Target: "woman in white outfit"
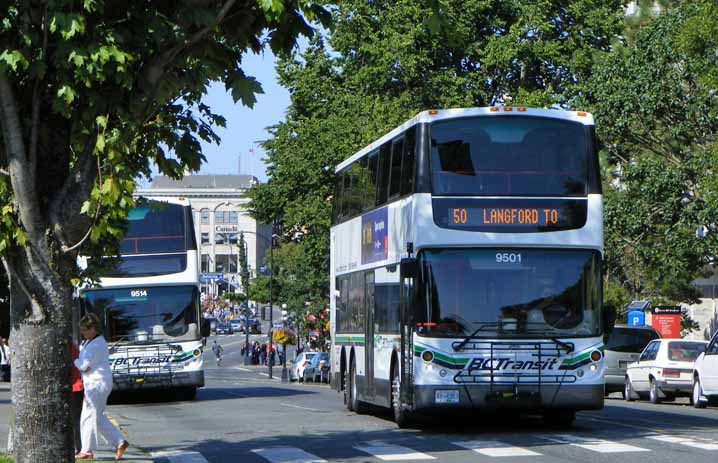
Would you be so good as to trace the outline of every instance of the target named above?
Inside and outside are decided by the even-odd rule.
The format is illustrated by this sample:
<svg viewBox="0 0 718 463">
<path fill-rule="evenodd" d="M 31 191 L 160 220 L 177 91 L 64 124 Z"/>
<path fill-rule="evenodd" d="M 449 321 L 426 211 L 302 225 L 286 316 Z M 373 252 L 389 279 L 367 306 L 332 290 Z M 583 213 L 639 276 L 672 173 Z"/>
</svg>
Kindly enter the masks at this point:
<svg viewBox="0 0 718 463">
<path fill-rule="evenodd" d="M 87 314 L 80 320 L 80 332 L 84 340 L 80 348 L 79 358 L 73 362 L 81 373 L 84 387 L 84 398 L 81 416 L 81 432 L 82 450 L 74 457 L 78 460 L 85 460 L 94 459 L 93 450 L 98 449 L 98 436 L 100 433 L 110 445 L 116 446 L 115 460 L 119 460 L 129 444 L 118 429 L 114 426 L 104 414 L 108 397 L 112 389 L 112 373 L 109 363 L 109 353 L 107 344 L 104 338 L 100 333 L 100 325 L 99 318 L 93 314 Z"/>
</svg>

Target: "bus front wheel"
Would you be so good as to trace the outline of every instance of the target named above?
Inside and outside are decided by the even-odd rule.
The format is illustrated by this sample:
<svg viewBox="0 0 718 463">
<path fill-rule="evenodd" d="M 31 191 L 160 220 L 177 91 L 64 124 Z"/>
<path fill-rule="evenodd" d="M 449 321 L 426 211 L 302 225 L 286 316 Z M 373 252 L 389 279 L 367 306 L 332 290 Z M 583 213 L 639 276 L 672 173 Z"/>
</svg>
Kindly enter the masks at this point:
<svg viewBox="0 0 718 463">
<path fill-rule="evenodd" d="M 406 428 L 411 426 L 413 422 L 411 413 L 404 405 L 401 400 L 401 383 L 398 368 L 394 370 L 392 381 L 392 393 L 391 402 L 394 420 L 399 428 Z"/>
</svg>

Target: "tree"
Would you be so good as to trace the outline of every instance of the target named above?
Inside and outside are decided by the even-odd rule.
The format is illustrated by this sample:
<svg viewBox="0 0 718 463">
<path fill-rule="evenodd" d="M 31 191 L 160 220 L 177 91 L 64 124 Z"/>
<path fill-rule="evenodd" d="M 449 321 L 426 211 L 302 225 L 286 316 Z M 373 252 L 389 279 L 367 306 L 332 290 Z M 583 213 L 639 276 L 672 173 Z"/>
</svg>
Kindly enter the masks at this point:
<svg viewBox="0 0 718 463">
<path fill-rule="evenodd" d="M 618 284 L 628 289 L 634 298 L 651 299 L 664 298 L 673 303 L 695 301 L 698 295 L 691 283 L 714 258 L 718 234 L 715 218 L 718 207 L 716 165 L 718 126 L 718 105 L 716 101 L 715 55 L 708 51 L 718 49 L 718 40 L 700 27 L 718 19 L 718 8 L 710 1 L 684 3 L 657 16 L 637 32 L 633 43 L 618 46 L 599 61 L 592 78 L 587 81 L 583 93 L 596 116 L 598 133 L 602 141 L 608 176 L 605 186 L 606 258 L 608 273 Z"/>
<path fill-rule="evenodd" d="M 249 281 L 249 274 L 246 249 L 246 244 L 243 232 L 240 232 L 238 244 L 238 265 L 240 270 L 240 274 L 241 284 L 244 292 L 248 295 Z"/>
<path fill-rule="evenodd" d="M 16 462 L 44 463 L 74 461 L 69 410 L 72 283 L 85 276 L 76 267 L 77 253 L 94 256 L 113 254 L 122 235 L 127 212 L 132 205 L 133 181 L 140 175 L 150 176 L 150 165 L 155 162 L 160 172 L 177 179 L 186 169 L 196 171 L 203 159 L 199 141 L 219 142 L 212 128 L 225 122 L 201 101 L 210 81 L 223 81 L 235 100 L 251 106 L 262 86 L 242 70 L 241 59 L 244 51 L 260 52 L 267 43 L 274 51 L 290 50 L 298 34 L 312 35 L 307 21 L 328 19 L 323 9 L 310 0 L 184 0 L 180 1 L 98 0 L 9 1 L 0 5 L 0 179 L 0 256 L 10 279 L 11 341 L 15 354 L 13 366 L 14 442 Z"/>
<path fill-rule="evenodd" d="M 284 59 L 278 66 L 279 82 L 291 91 L 291 105 L 284 121 L 270 128 L 271 139 L 264 144 L 269 159 L 268 182 L 250 190 L 254 216 L 265 222 L 280 217 L 285 227 L 305 232 L 301 245 L 302 259 L 309 264 L 309 272 L 297 276 L 321 284 L 323 298 L 328 294 L 329 254 L 329 232 L 335 176 L 334 167 L 362 147 L 420 111 L 433 108 L 483 106 L 498 102 L 544 106 L 552 104 L 572 105 L 581 88 L 579 84 L 591 74 L 594 50 L 607 50 L 622 26 L 622 2 L 589 0 L 572 1 L 556 0 L 502 2 L 478 0 L 382 0 L 376 1 L 349 0 L 338 3 L 334 11 L 334 27 L 325 38 L 316 37 L 304 53 Z"/>
</svg>

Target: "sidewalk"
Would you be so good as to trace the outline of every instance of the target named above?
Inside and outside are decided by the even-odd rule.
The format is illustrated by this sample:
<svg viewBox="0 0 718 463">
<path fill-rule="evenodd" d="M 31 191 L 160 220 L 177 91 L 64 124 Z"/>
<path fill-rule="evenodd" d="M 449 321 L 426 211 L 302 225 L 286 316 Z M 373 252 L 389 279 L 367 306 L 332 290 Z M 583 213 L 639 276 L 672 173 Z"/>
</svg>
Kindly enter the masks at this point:
<svg viewBox="0 0 718 463">
<path fill-rule="evenodd" d="M 8 453 L 6 451 L 8 442 L 9 426 L 8 422 L 11 402 L 11 388 L 10 383 L 0 382 L 0 454 Z M 132 446 L 125 452 L 121 461 L 128 463 L 154 463 L 155 461 L 152 457 L 142 450 Z M 114 451 L 108 449 L 95 452 L 95 461 L 114 461 Z"/>
</svg>

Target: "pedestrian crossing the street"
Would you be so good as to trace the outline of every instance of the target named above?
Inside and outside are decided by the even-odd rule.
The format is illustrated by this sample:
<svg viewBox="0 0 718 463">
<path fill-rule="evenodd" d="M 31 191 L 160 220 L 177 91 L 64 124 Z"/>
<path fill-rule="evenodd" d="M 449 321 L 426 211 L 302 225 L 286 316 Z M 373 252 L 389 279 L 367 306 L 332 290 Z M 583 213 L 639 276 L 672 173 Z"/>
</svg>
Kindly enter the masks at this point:
<svg viewBox="0 0 718 463">
<path fill-rule="evenodd" d="M 448 451 L 453 452 L 471 451 L 475 457 L 467 457 L 467 461 L 480 461 L 499 460 L 508 458 L 556 456 L 561 453 L 561 446 L 568 446 L 588 452 L 602 454 L 614 454 L 661 451 L 667 446 L 680 446 L 676 450 L 685 452 L 685 447 L 690 447 L 706 453 L 718 451 L 718 441 L 710 439 L 657 434 L 626 436 L 632 443 L 575 434 L 558 434 L 526 434 L 527 442 L 522 444 L 492 438 L 475 440 L 454 440 L 434 439 L 435 450 L 426 449 L 432 444 L 422 439 L 421 450 L 414 449 L 406 440 L 396 444 L 378 440 L 358 443 L 350 447 L 339 450 L 335 447 L 309 450 L 296 447 L 269 447 L 250 451 L 270 463 L 330 463 L 334 460 L 330 455 L 337 452 L 341 454 L 341 461 L 405 461 L 423 461 L 432 460 L 441 461 Z M 642 440 L 640 445 L 634 445 L 638 439 Z"/>
</svg>

